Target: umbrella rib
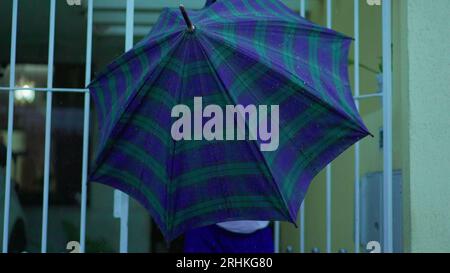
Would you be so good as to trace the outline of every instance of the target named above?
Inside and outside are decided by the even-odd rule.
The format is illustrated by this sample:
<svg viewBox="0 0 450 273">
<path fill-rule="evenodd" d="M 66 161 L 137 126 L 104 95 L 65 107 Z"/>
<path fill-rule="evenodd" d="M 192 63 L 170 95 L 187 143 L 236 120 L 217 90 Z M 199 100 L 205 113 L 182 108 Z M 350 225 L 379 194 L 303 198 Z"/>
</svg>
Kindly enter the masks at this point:
<svg viewBox="0 0 450 273">
<path fill-rule="evenodd" d="M 225 36 L 213 30 L 209 32 L 216 37 L 220 37 L 227 46 L 243 54 L 252 58 L 252 60 L 259 61 L 253 55 L 252 57 L 253 52 L 249 52 L 244 48 L 240 48 L 231 44 L 226 38 Z M 269 65 L 265 64 L 266 60 L 260 57 L 259 62 L 263 64 L 267 67 L 270 66 L 274 66 L 284 73 L 286 73 L 295 78 L 298 78 L 298 76 L 290 71 L 280 66 L 275 64 Z M 278 50 L 274 48 L 265 46 L 264 44 L 259 44 L 259 45 L 264 47 L 266 50 L 270 50 L 280 54 L 280 55 L 285 54 L 280 50 Z M 319 69 L 329 77 L 333 77 L 332 72 L 326 69 L 321 69 L 321 67 L 317 66 L 318 70 Z M 310 66 L 308 62 L 301 59 L 297 60 L 301 62 L 306 66 Z M 265 63 L 260 61 L 262 59 Z M 241 39 L 245 40 L 245 37 Z M 298 79 L 302 81 L 304 80 L 300 79 Z M 306 81 L 305 84 L 306 86 Z"/>
<path fill-rule="evenodd" d="M 173 38 L 179 33 L 173 32 L 168 34 L 164 33 L 155 37 L 153 43 L 152 42 L 145 44 L 140 47 L 138 46 L 132 49 L 132 51 L 128 51 L 123 54 L 119 57 L 121 62 L 114 61 L 110 63 L 102 70 L 97 74 L 94 80 L 90 82 L 87 88 L 90 88 L 98 86 L 98 82 L 104 77 L 106 77 L 116 70 L 125 63 L 129 62 L 137 57 L 137 55 L 132 55 L 131 52 L 135 52 L 136 50 L 140 50 L 140 48 L 144 47 L 143 52 L 146 52 L 153 49 L 153 47 L 159 46 L 161 43 Z"/>
<path fill-rule="evenodd" d="M 285 69 L 281 68 L 277 66 L 279 71 L 275 71 L 279 76 L 295 85 L 299 86 L 299 88 L 308 91 L 302 93 L 309 97 L 317 103 L 322 105 L 331 111 L 347 119 L 350 119 L 355 122 L 358 126 L 358 128 L 353 128 L 355 131 L 366 134 L 371 134 L 360 126 L 360 121 L 351 116 L 339 109 L 335 107 L 328 102 L 323 100 L 319 97 L 312 93 L 312 91 L 317 92 L 313 87 L 305 83 L 303 86 L 299 83 L 291 79 L 287 76 L 280 72 L 282 71 L 297 78 L 297 76 L 291 72 Z M 215 39 L 220 43 L 234 50 L 260 64 L 270 69 L 271 68 L 267 63 L 257 59 L 252 53 L 244 49 L 237 47 L 233 45 L 227 40 L 213 31 L 211 31 L 207 37 Z"/>
<path fill-rule="evenodd" d="M 262 159 L 262 161 L 264 165 L 267 169 L 272 179 L 273 184 L 275 184 L 275 188 L 278 194 L 281 198 L 287 210 L 289 219 L 296 225 L 295 220 L 296 222 L 296 218 L 292 213 L 289 207 L 288 203 L 286 199 L 282 193 L 280 188 L 278 184 L 275 180 L 274 176 L 270 167 L 268 164 L 266 159 L 262 153 L 259 149 L 252 149 L 252 147 L 249 148 L 253 151 L 256 150 L 256 152 Z M 236 105 L 236 101 L 228 91 L 223 81 L 222 81 L 208 55 L 206 52 L 204 47 L 202 43 L 201 44 L 201 39 L 199 39 L 199 43 L 201 50 L 210 69 L 226 94 L 228 94 L 229 99 Z"/>
<path fill-rule="evenodd" d="M 293 28 L 298 30 L 302 30 L 314 32 L 318 33 L 322 35 L 331 35 L 345 39 L 353 40 L 355 39 L 332 29 L 326 29 L 314 25 L 310 25 L 303 22 L 300 22 L 304 24 L 297 24 L 293 22 L 287 21 L 283 21 L 279 19 L 275 20 L 267 20 L 267 18 L 262 18 L 262 20 L 256 20 L 252 19 L 239 21 L 238 25 L 240 29 L 247 27 L 252 26 L 256 23 L 265 22 L 273 27 L 286 27 Z M 231 22 L 224 22 L 224 23 L 216 21 L 211 21 L 213 22 L 204 24 L 206 26 L 211 27 L 215 27 L 215 26 L 219 27 L 236 26 L 237 23 Z"/>
<path fill-rule="evenodd" d="M 157 74 L 154 80 L 158 79 L 164 70 L 165 65 L 161 67 L 160 66 L 159 71 L 155 69 L 153 72 L 145 76 L 143 82 L 139 88 L 128 100 L 124 108 L 125 110 L 118 116 L 117 121 L 121 120 L 124 114 L 130 106 L 132 101 L 133 101 L 146 85 L 150 78 L 154 74 L 155 70 Z M 111 151 L 111 146 L 113 146 L 111 142 L 106 142 L 104 147 L 100 147 L 103 152 L 99 154 L 97 159 L 92 169 L 92 175 L 96 172 L 104 162 L 104 160 L 109 152 Z M 115 137 L 115 136 L 120 134 L 120 132 L 124 129 L 125 125 L 121 128 L 117 129 L 117 122 L 111 130 L 107 139 L 111 138 L 113 142 Z M 171 50 L 167 52 L 167 55 L 163 59 L 163 61 L 169 59 L 173 54 L 179 46 L 179 43 L 172 43 L 177 46 L 174 46 Z M 130 114 L 130 119 L 132 116 Z"/>
<path fill-rule="evenodd" d="M 170 170 L 168 174 L 169 176 L 169 181 L 167 185 L 166 186 L 166 191 L 167 193 L 171 193 L 172 192 L 173 174 L 175 154 L 177 144 L 177 140 L 176 142 L 172 137 L 173 148 L 172 146 L 171 161 Z M 175 215 L 174 207 L 173 203 L 175 198 L 171 198 L 172 202 L 170 200 L 169 195 L 170 194 L 166 194 L 166 204 L 168 204 L 167 213 L 168 220 L 167 223 L 171 223 L 174 221 L 172 221 Z M 178 90 L 178 94 L 176 94 L 178 103 L 181 99 L 183 92 L 183 83 L 181 80 L 179 83 Z M 173 227 L 171 224 L 170 229 L 166 229 L 169 234 L 173 235 Z M 186 71 L 186 65 L 183 65 L 181 69 L 182 69 L 182 74 L 183 76 Z M 186 62 L 187 54 L 183 54 L 184 57 L 183 64 Z M 187 47 L 185 47 L 184 50 L 185 52 Z M 184 77 L 182 77 L 183 81 Z"/>
</svg>

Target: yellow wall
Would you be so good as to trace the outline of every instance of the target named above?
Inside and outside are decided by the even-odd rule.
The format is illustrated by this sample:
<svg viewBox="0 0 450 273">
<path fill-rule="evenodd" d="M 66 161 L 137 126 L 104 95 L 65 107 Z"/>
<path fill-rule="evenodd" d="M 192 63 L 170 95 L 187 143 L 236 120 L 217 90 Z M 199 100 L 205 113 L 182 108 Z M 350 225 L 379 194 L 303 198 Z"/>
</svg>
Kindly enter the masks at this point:
<svg viewBox="0 0 450 273">
<path fill-rule="evenodd" d="M 332 252 L 337 252 L 342 247 L 351 253 L 354 249 L 353 231 L 354 217 L 354 150 L 352 147 L 333 162 L 332 171 Z M 376 77 L 382 54 L 381 25 L 381 7 L 367 5 L 364 1 L 360 1 L 360 36 L 361 40 L 360 49 L 360 84 L 361 94 L 373 93 L 378 90 Z M 323 171 L 313 181 L 308 192 L 305 203 L 306 212 L 305 249 L 309 253 L 313 247 L 319 247 L 322 253 L 326 251 L 325 186 L 325 172 Z M 368 128 L 375 136 L 374 138 L 368 137 L 361 142 L 361 176 L 369 172 L 382 171 L 383 167 L 383 153 L 379 146 L 379 131 L 382 126 L 381 98 L 374 98 L 361 101 L 361 114 Z M 350 36 L 354 37 L 353 25 L 354 17 L 353 1 L 345 0 L 333 0 L 333 28 Z M 393 99 L 393 142 L 393 159 L 394 169 L 401 169 L 402 164 L 401 143 L 401 96 L 394 82 Z M 282 223 L 281 232 L 281 251 L 285 251 L 287 246 L 292 246 L 294 251 L 299 251 L 299 230 L 291 225 Z M 311 13 L 308 19 L 325 26 L 326 10 L 326 1 L 320 0 L 310 0 Z M 353 85 L 353 77 L 354 66 L 350 64 L 350 76 Z M 354 60 L 353 47 L 349 59 Z"/>
</svg>

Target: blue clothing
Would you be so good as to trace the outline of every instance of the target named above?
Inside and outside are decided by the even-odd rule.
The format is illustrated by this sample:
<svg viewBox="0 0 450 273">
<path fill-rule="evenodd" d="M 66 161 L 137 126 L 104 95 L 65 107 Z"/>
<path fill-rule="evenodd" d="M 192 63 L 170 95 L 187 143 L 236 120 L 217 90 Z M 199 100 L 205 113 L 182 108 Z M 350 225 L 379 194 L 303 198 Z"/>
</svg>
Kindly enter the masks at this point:
<svg viewBox="0 0 450 273">
<path fill-rule="evenodd" d="M 273 253 L 274 251 L 273 233 L 270 226 L 249 234 L 241 234 L 228 231 L 216 225 L 212 225 L 185 232 L 185 240 L 184 247 L 185 253 Z"/>
</svg>

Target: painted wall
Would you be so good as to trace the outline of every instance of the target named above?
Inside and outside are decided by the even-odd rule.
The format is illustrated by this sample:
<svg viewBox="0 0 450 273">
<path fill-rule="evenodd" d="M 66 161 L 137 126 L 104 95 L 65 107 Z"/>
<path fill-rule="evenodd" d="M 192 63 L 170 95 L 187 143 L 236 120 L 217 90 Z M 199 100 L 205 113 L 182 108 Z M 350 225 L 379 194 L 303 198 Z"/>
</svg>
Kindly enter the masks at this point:
<svg viewBox="0 0 450 273">
<path fill-rule="evenodd" d="M 410 247 L 412 252 L 450 252 L 450 177 L 448 172 L 450 165 L 450 29 L 449 21 L 450 15 L 450 0 L 436 0 L 431 2 L 419 0 L 409 0 L 404 3 L 404 27 L 407 50 L 407 57 L 404 61 L 403 79 L 409 83 L 402 86 L 410 92 L 405 92 L 406 110 L 405 120 L 407 133 L 406 142 L 410 156 L 404 163 L 404 168 L 409 177 L 410 205 Z"/>
</svg>

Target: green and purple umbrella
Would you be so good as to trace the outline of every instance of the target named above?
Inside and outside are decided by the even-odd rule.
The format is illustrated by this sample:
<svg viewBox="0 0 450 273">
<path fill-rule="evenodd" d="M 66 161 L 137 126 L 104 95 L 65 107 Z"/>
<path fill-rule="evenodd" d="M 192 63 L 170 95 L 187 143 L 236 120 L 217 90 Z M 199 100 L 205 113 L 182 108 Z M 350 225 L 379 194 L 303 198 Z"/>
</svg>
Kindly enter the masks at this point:
<svg viewBox="0 0 450 273">
<path fill-rule="evenodd" d="M 91 180 L 117 188 L 138 200 L 150 213 L 168 241 L 190 229 L 228 220 L 283 220 L 294 222 L 311 181 L 320 170 L 353 144 L 369 134 L 354 104 L 348 76 L 348 55 L 351 38 L 312 23 L 299 16 L 277 0 L 223 0 L 197 11 L 165 9 L 150 33 L 132 49 L 108 65 L 89 86 L 97 111 L 100 133 L 97 158 L 91 172 Z M 265 130 L 279 129 L 279 138 L 274 148 L 263 151 L 262 146 L 267 140 L 260 137 L 225 141 L 225 132 L 216 128 L 216 138 L 210 142 L 202 135 L 180 140 L 173 136 L 173 126 L 177 119 L 173 117 L 173 110 L 180 105 L 193 110 L 200 97 L 205 111 L 207 106 L 224 109 L 231 105 L 244 107 L 267 105 L 266 113 L 269 120 L 277 114 L 267 109 L 279 109 L 276 121 Z M 214 116 L 204 115 L 199 117 L 204 124 Z M 251 124 L 246 119 L 245 128 L 250 130 Z M 198 129 L 193 118 L 192 132 Z M 185 124 L 178 128 L 188 131 Z M 237 120 L 241 111 L 232 120 Z"/>
</svg>

